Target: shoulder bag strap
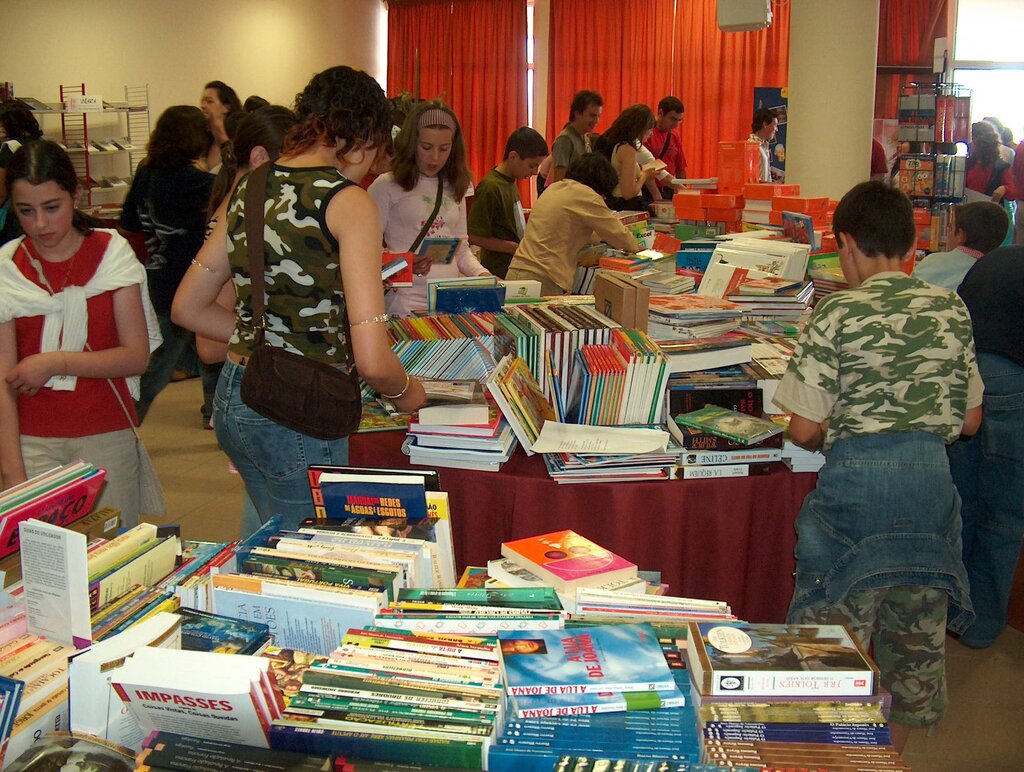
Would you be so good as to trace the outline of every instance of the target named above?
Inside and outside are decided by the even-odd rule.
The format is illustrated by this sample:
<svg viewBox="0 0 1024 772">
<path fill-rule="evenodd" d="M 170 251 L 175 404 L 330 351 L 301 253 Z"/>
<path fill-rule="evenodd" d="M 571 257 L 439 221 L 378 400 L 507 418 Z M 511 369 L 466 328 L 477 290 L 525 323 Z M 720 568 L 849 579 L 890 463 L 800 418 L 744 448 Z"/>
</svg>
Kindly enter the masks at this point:
<svg viewBox="0 0 1024 772">
<path fill-rule="evenodd" d="M 248 177 L 245 194 L 244 209 L 246 233 L 246 247 L 249 261 L 252 317 L 258 343 L 262 341 L 265 324 L 265 272 L 264 235 L 266 188 L 271 164 L 266 163 L 251 171 Z"/>
<path fill-rule="evenodd" d="M 672 136 L 670 132 L 666 132 L 666 136 L 664 144 L 660 152 L 657 157 L 660 161 L 662 159 L 669 148 Z"/>
<path fill-rule="evenodd" d="M 419 247 L 435 220 L 441 206 L 443 194 L 443 179 L 439 174 L 437 178 L 438 182 L 436 198 L 433 210 L 429 218 L 425 221 L 424 225 L 412 245 L 410 246 L 409 251 L 415 253 Z"/>
</svg>

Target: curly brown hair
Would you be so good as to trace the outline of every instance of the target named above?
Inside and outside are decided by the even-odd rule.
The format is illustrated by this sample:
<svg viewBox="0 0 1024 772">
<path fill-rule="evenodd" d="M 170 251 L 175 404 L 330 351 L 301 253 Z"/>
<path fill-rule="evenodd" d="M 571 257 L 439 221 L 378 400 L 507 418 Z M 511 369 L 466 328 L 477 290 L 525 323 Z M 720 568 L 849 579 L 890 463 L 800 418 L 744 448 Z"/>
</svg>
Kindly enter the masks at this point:
<svg viewBox="0 0 1024 772">
<path fill-rule="evenodd" d="M 295 109 L 299 122 L 286 136 L 282 156 L 294 156 L 318 145 L 331 145 L 335 143 L 343 150 L 361 147 L 375 147 L 383 145 L 390 135 L 390 105 L 378 83 L 368 73 L 346 66 L 336 66 L 315 74 L 303 91 L 296 96 Z"/>
</svg>

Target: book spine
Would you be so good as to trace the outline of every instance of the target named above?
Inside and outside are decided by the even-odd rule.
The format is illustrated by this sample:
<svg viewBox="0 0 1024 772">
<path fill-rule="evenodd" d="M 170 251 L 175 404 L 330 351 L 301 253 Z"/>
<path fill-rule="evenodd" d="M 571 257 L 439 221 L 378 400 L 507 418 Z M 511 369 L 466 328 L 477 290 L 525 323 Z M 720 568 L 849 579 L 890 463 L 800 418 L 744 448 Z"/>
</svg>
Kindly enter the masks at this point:
<svg viewBox="0 0 1024 772">
<path fill-rule="evenodd" d="M 494 713 L 482 713 L 471 710 L 458 710 L 442 707 L 426 707 L 417 705 L 378 701 L 368 698 L 339 699 L 307 693 L 301 693 L 292 699 L 288 711 L 309 710 L 311 715 L 318 715 L 322 712 L 329 716 L 336 711 L 341 712 L 364 713 L 401 718 L 417 718 L 437 720 L 449 723 L 461 723 L 491 727 L 494 721 Z"/>
<path fill-rule="evenodd" d="M 519 696 L 568 695 L 574 694 L 618 692 L 642 692 L 662 690 L 670 690 L 676 687 L 675 682 L 670 679 L 666 681 L 651 682 L 617 683 L 545 685 L 535 686 L 506 686 L 510 695 Z"/>
<path fill-rule="evenodd" d="M 429 738 L 405 736 L 392 736 L 369 732 L 334 730 L 322 727 L 298 727 L 276 724 L 271 726 L 269 734 L 272 748 L 316 755 L 342 755 L 372 761 L 388 761 L 404 763 L 421 763 L 452 766 L 469 769 L 482 769 L 486 763 L 487 744 L 477 741 L 463 741 L 444 738 Z"/>
<path fill-rule="evenodd" d="M 749 476 L 749 464 L 718 464 L 717 465 L 695 466 L 684 465 L 676 467 L 676 479 L 699 479 Z"/>
<path fill-rule="evenodd" d="M 343 640 L 344 644 L 360 647 L 389 649 L 434 654 L 489 661 L 498 661 L 498 651 L 493 647 L 464 645 L 460 646 L 446 645 L 412 637 L 374 631 L 348 631 Z"/>
<path fill-rule="evenodd" d="M 438 692 L 432 696 L 394 693 L 368 688 L 354 689 L 308 684 L 304 684 L 292 702 L 298 700 L 299 707 L 308 700 L 312 706 L 321 703 L 342 703 L 348 701 L 370 701 L 374 704 L 410 707 L 425 710 L 444 710 L 473 712 L 478 714 L 495 715 L 499 713 L 499 700 L 476 701 L 463 695 L 442 693 Z"/>
</svg>

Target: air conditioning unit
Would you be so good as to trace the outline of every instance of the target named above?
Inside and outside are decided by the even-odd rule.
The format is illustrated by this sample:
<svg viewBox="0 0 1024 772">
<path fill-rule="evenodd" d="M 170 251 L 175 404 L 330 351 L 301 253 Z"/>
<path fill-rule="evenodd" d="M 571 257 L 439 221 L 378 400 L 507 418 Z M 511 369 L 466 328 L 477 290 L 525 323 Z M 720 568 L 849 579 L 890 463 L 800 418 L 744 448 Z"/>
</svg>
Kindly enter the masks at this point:
<svg viewBox="0 0 1024 772">
<path fill-rule="evenodd" d="M 717 19 L 719 29 L 726 32 L 733 32 L 754 31 L 764 29 L 771 25 L 772 17 L 772 12 L 770 8 L 770 0 L 717 0 Z"/>
</svg>

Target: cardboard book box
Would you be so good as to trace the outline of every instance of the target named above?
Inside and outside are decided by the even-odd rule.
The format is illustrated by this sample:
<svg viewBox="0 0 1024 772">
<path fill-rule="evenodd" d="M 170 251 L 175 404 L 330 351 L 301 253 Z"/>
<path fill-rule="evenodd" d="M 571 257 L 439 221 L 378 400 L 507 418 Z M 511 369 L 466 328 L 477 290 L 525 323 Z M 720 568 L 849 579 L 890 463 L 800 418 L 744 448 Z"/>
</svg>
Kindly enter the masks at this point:
<svg viewBox="0 0 1024 772">
<path fill-rule="evenodd" d="M 647 328 L 650 294 L 650 289 L 627 276 L 611 271 L 600 271 L 594 279 L 593 291 L 597 311 L 614 320 L 624 327 L 646 332 Z"/>
</svg>

